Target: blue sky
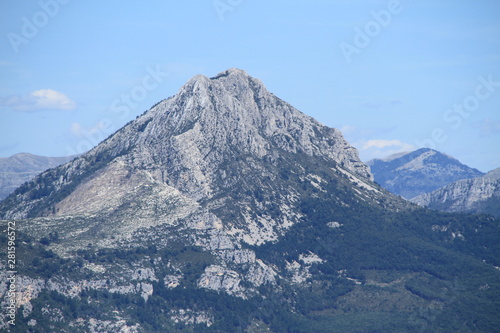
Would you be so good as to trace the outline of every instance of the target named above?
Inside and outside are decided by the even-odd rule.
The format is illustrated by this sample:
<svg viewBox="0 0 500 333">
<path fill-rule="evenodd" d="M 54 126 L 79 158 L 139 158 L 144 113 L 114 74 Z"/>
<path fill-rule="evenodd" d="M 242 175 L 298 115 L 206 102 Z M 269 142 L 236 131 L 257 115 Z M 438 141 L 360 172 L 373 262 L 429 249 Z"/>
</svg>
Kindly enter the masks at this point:
<svg viewBox="0 0 500 333">
<path fill-rule="evenodd" d="M 237 67 L 262 80 L 270 91 L 326 125 L 341 129 L 350 143 L 357 147 L 363 160 L 427 146 L 440 150 L 481 171 L 487 171 L 500 166 L 500 3 L 496 0 L 431 0 L 350 1 L 344 0 L 264 1 L 260 0 L 108 1 L 51 0 L 29 1 L 0 0 L 0 156 L 5 157 L 20 152 L 49 156 L 60 156 L 83 152 L 159 101 L 172 95 L 193 75 L 202 74 L 210 77 L 228 68 Z"/>
</svg>

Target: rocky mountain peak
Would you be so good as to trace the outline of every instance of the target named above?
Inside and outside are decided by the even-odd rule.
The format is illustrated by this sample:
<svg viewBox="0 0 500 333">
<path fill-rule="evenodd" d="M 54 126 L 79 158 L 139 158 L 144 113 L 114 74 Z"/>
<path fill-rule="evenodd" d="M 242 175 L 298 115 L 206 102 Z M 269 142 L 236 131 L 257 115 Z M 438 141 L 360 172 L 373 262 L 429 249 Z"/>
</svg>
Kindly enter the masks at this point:
<svg viewBox="0 0 500 333">
<path fill-rule="evenodd" d="M 263 108 L 258 104 L 260 100 L 270 100 L 273 95 L 267 91 L 261 81 L 251 77 L 244 71 L 237 69 L 230 69 L 210 78 L 203 75 L 197 75 L 190 79 L 179 91 L 175 96 L 165 102 L 154 115 L 159 120 L 172 127 L 184 130 L 184 126 L 190 122 L 206 122 L 215 119 L 228 123 L 223 119 L 229 119 L 233 122 L 252 121 L 254 125 L 261 125 L 262 119 L 257 119 L 265 116 L 262 112 Z M 162 113 L 166 113 L 168 118 L 162 117 Z"/>
<path fill-rule="evenodd" d="M 253 77 L 249 75 L 246 71 L 236 68 L 232 68 L 227 70 L 226 70 L 219 73 L 215 76 L 210 78 L 210 80 L 227 81 L 231 82 L 232 83 L 249 81 L 250 80 L 257 82 L 259 82 L 259 84 L 263 86 L 263 84 L 260 80 Z"/>
<path fill-rule="evenodd" d="M 409 199 L 422 194 L 431 192 L 441 187 L 457 180 L 478 177 L 484 174 L 478 170 L 469 167 L 451 156 L 429 148 L 422 148 L 411 152 L 396 154 L 383 159 L 375 159 L 367 162 L 371 169 L 376 181 L 391 192 L 402 196 Z"/>
<path fill-rule="evenodd" d="M 304 153 L 311 156 L 318 156 L 340 165 L 362 178 L 371 179 L 370 171 L 359 159 L 356 149 L 349 145 L 338 130 L 324 126 L 312 118 L 297 110 L 268 91 L 259 79 L 255 79 L 240 69 L 230 69 L 211 78 L 201 75 L 195 76 L 184 85 L 175 96 L 159 104 L 137 120 L 144 132 L 140 140 L 152 147 L 152 142 L 162 142 L 174 140 L 179 145 L 187 149 L 186 145 L 196 146 L 205 161 L 217 162 L 235 152 L 252 154 L 262 158 L 271 154 L 277 149 L 295 153 Z M 157 149 L 163 150 L 165 145 L 161 144 Z"/>
<path fill-rule="evenodd" d="M 207 76 L 199 74 L 191 78 L 179 91 L 177 95 L 181 98 L 191 98 L 198 95 L 227 94 L 243 103 L 251 102 L 247 97 L 252 97 L 260 91 L 266 91 L 264 84 L 259 80 L 250 76 L 243 70 L 233 68 L 222 72 L 213 77 L 209 78 Z"/>
<path fill-rule="evenodd" d="M 63 165 L 47 170 L 0 202 L 0 219 L 16 227 L 16 327 L 9 327 L 7 316 L 0 316 L 0 330 L 51 332 L 282 332 L 419 331 L 442 332 L 477 327 L 477 332 L 493 332 L 498 326 L 498 255 L 498 221 L 485 218 L 452 217 L 424 210 L 385 191 L 370 180 L 370 173 L 338 130 L 324 126 L 267 91 L 261 82 L 234 68 L 211 78 L 195 75 L 174 96 L 159 103 L 88 152 Z M 6 295 L 12 288 L 10 274 L 0 270 L 0 294 Z M 7 248 L 7 232 L 0 241 Z"/>
<path fill-rule="evenodd" d="M 204 202 L 224 193 L 241 191 L 236 185 L 240 174 L 229 180 L 227 175 L 235 172 L 227 169 L 229 165 L 245 169 L 251 164 L 263 176 L 265 168 L 280 168 L 279 161 L 284 159 L 313 158 L 336 170 L 349 174 L 355 183 L 370 182 L 372 176 L 367 166 L 359 160 L 357 150 L 346 142 L 340 131 L 321 124 L 270 93 L 261 82 L 240 69 L 230 69 L 210 78 L 199 74 L 192 78 L 173 96 L 162 101 L 115 133 L 96 147 L 71 163 L 42 176 L 38 181 L 19 190 L 2 208 L 7 217 L 23 218 L 27 216 L 45 215 L 55 212 L 62 214 L 82 213 L 90 209 L 94 212 L 111 209 L 112 200 L 104 201 L 98 198 L 104 194 L 120 203 L 131 189 L 146 183 L 170 192 L 174 189 L 190 200 Z M 97 188 L 105 179 L 109 179 L 102 194 L 93 193 L 92 188 Z M 41 212 L 38 208 L 43 204 L 48 207 Z M 36 202 L 25 202 L 27 198 L 35 198 Z M 48 188 L 43 191 L 41 183 Z"/>
</svg>

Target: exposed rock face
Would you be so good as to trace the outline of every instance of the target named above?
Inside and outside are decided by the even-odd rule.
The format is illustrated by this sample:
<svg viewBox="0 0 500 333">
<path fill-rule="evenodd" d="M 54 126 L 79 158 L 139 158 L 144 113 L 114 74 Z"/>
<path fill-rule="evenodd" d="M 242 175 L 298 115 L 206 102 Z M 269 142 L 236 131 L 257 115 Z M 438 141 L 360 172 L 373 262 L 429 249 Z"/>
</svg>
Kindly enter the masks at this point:
<svg viewBox="0 0 500 333">
<path fill-rule="evenodd" d="M 175 96 L 161 102 L 90 151 L 68 164 L 46 172 L 11 196 L 0 207 L 1 216 L 5 219 L 20 219 L 30 217 L 53 217 L 52 221 L 70 216 L 81 219 L 80 224 L 90 216 L 99 216 L 109 222 L 92 226 L 92 222 L 86 221 L 88 228 L 75 230 L 72 245 L 98 230 L 103 237 L 96 245 L 109 246 L 109 236 L 128 237 L 138 228 L 166 224 L 174 225 L 184 218 L 188 226 L 211 236 L 199 238 L 196 242 L 211 250 L 236 247 L 230 239 L 251 244 L 259 244 L 274 240 L 302 217 L 295 207 L 297 203 L 297 191 L 285 181 L 279 184 L 272 179 L 283 162 L 293 163 L 297 171 L 289 170 L 283 172 L 301 172 L 300 162 L 292 162 L 288 156 L 300 156 L 304 159 L 313 158 L 332 167 L 362 188 L 377 192 L 370 184 L 371 175 L 367 167 L 359 159 L 356 150 L 346 142 L 339 131 L 322 125 L 268 92 L 260 81 L 237 69 L 231 69 L 211 79 L 199 74 L 187 82 Z M 248 204 L 236 203 L 237 217 L 232 223 L 223 225 L 216 210 L 226 210 L 225 202 L 241 195 L 243 189 L 250 195 Z M 253 196 L 267 188 L 281 194 L 273 200 L 277 206 L 279 218 L 263 214 L 269 198 Z M 317 187 L 321 185 L 321 177 L 309 174 L 309 181 Z M 70 229 L 71 223 L 65 222 Z"/>
<path fill-rule="evenodd" d="M 460 180 L 445 186 L 430 193 L 415 197 L 411 201 L 420 205 L 434 209 L 455 212 L 489 213 L 495 215 L 500 216 L 500 168 L 491 171 L 482 177 Z"/>
<path fill-rule="evenodd" d="M 275 241 L 302 218 L 296 180 L 322 192 L 333 180 L 345 184 L 344 191 L 352 191 L 351 196 L 374 202 L 387 196 L 371 182 L 372 177 L 367 166 L 359 160 L 356 149 L 349 145 L 338 130 L 324 126 L 267 91 L 260 81 L 237 69 L 231 69 L 211 78 L 200 75 L 193 77 L 174 96 L 159 103 L 89 152 L 62 166 L 47 171 L 23 186 L 0 205 L 1 217 L 5 219 L 32 218 L 23 230 L 39 238 L 46 236 L 54 230 L 58 230 L 58 240 L 49 247 L 61 256 L 72 256 L 76 251 L 91 247 L 99 249 L 141 245 L 139 239 L 147 239 L 159 248 L 168 248 L 169 241 L 200 247 L 214 256 L 214 261 L 197 280 L 198 287 L 219 291 L 245 298 L 256 293 L 258 286 L 275 283 L 276 269 L 267 265 L 245 246 Z M 183 272 L 172 267 L 165 273 L 162 262 L 149 267 L 140 265 L 132 272 L 106 264 L 86 263 L 84 269 L 102 278 L 119 273 L 130 278 L 128 282 L 118 280 L 109 287 L 117 293 L 140 293 L 145 300 L 154 292 L 151 282 L 162 281 L 168 289 L 184 284 Z M 89 286 L 84 282 L 72 282 L 77 292 L 86 288 L 101 289 L 100 285 Z M 308 159 L 313 159 L 317 165 L 313 174 Z M 348 189 L 354 182 L 356 190 Z M 155 269 L 162 271 L 162 275 L 157 274 Z"/>
<path fill-rule="evenodd" d="M 217 291 L 224 291 L 230 294 L 237 294 L 242 291 L 240 285 L 241 279 L 239 274 L 235 271 L 225 269 L 222 267 L 217 265 L 213 265 L 206 268 L 204 274 L 202 275 L 198 283 L 198 287 L 210 289 Z"/>
<path fill-rule="evenodd" d="M 0 204 L 0 217 L 16 225 L 19 240 L 17 276 L 20 312 L 33 330 L 67 332 L 207 332 L 265 331 L 282 332 L 308 326 L 313 332 L 332 331 L 333 315 L 359 315 L 351 310 L 366 296 L 376 300 L 362 305 L 361 320 L 370 319 L 360 330 L 386 331 L 387 327 L 400 327 L 402 317 L 410 331 L 418 331 L 433 320 L 435 313 L 422 319 L 435 300 L 450 296 L 454 280 L 446 280 L 449 269 L 470 264 L 447 241 L 445 250 L 432 232 L 444 238 L 449 231 L 455 239 L 468 239 L 470 232 L 457 222 L 432 218 L 432 224 L 413 218 L 410 213 L 423 210 L 389 193 L 372 181 L 370 172 L 338 131 L 320 124 L 268 92 L 260 81 L 237 69 L 231 69 L 211 78 L 196 76 L 183 86 L 176 95 L 159 103 L 87 153 L 64 165 L 47 171 L 21 187 Z M 384 303 L 388 314 L 402 301 L 401 310 L 394 318 L 380 315 L 373 303 Z M 365 274 L 373 281 L 386 283 L 389 289 L 364 288 Z M 9 289 L 3 268 L 0 272 L 0 296 Z M 477 258 L 478 274 L 488 273 L 489 266 Z M 372 327 L 371 315 L 380 316 L 372 321 L 384 326 L 387 318 L 394 320 L 385 326 Z M 435 284 L 431 289 L 418 279 L 423 276 Z M 4 317 L 0 316 L 0 330 L 9 327 Z M 489 219 L 480 232 L 492 230 Z M 406 290 L 405 280 L 416 282 L 409 286 L 415 293 Z M 452 257 L 454 267 L 433 264 L 449 262 Z M 428 248 L 443 250 L 429 253 Z M 483 299 L 495 299 L 489 293 Z"/>
<path fill-rule="evenodd" d="M 42 186 L 29 185 L 13 201 L 30 194 L 46 203 L 60 191 L 77 185 L 81 178 L 86 178 L 86 188 L 76 189 L 71 188 L 64 203 L 59 204 L 60 215 L 79 212 L 78 207 L 71 207 L 71 202 L 80 202 L 80 207 L 88 207 L 92 198 L 102 206 L 102 196 L 116 195 L 117 191 L 130 189 L 147 180 L 172 186 L 185 195 L 196 200 L 211 198 L 221 186 L 214 183 L 216 179 L 227 176 L 228 170 L 223 169 L 224 164 L 238 156 L 243 158 L 247 156 L 272 162 L 280 151 L 291 153 L 301 153 L 333 163 L 364 179 L 372 178 L 369 169 L 359 160 L 356 149 L 349 145 L 338 130 L 326 127 L 268 92 L 260 81 L 249 76 L 241 70 L 231 69 L 212 79 L 199 75 L 188 81 L 175 96 L 159 103 L 135 121 L 129 124 L 88 153 L 57 171 L 57 179 L 51 179 L 53 187 L 51 196 L 36 195 Z M 4 218 L 22 218 L 40 214 L 27 205 L 18 206 L 17 211 L 2 209 Z M 134 174 L 137 169 L 141 170 L 143 179 L 137 179 L 140 175 Z M 101 179 L 109 179 L 110 183 L 103 186 Z M 41 179 L 46 179 L 52 175 L 48 173 Z M 77 192 L 86 193 L 87 199 Z M 94 192 L 88 192 L 91 187 L 95 188 Z"/>
<path fill-rule="evenodd" d="M 423 148 L 412 152 L 395 154 L 384 159 L 375 159 L 367 162 L 374 176 L 375 181 L 388 190 L 393 193 L 409 199 L 422 194 L 431 192 L 454 181 L 482 176 L 484 174 L 476 169 L 466 166 L 450 156 L 428 148 Z"/>
<path fill-rule="evenodd" d="M 38 156 L 26 153 L 20 153 L 7 158 L 0 158 L 0 201 L 7 197 L 10 194 L 18 187 L 24 183 L 29 181 L 42 172 L 50 168 L 56 167 L 73 159 L 75 156 L 63 157 L 48 157 Z"/>
</svg>

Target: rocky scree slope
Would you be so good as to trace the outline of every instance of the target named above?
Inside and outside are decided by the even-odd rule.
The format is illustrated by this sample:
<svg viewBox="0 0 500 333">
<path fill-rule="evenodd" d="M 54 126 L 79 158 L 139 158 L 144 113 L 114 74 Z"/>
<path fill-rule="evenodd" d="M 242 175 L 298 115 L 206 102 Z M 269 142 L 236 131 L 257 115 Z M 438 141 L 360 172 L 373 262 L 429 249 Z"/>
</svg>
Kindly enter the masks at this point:
<svg viewBox="0 0 500 333">
<path fill-rule="evenodd" d="M 367 162 L 376 182 L 386 189 L 393 193 L 409 199 L 425 193 L 429 193 L 441 187 L 461 179 L 466 179 L 478 177 L 485 174 L 478 170 L 468 167 L 452 157 L 435 150 L 427 148 L 422 148 L 412 152 L 395 154 L 383 159 L 374 159 Z"/>
</svg>

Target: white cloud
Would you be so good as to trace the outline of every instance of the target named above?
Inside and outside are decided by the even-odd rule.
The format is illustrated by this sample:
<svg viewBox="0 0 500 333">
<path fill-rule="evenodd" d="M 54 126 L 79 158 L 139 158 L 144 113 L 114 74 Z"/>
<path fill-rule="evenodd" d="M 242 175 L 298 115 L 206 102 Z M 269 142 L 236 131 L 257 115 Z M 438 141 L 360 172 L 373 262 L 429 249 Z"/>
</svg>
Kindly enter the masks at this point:
<svg viewBox="0 0 500 333">
<path fill-rule="evenodd" d="M 371 140 L 365 141 L 362 145 L 362 149 L 365 150 L 372 148 L 382 148 L 393 147 L 403 149 L 411 149 L 413 146 L 409 144 L 403 142 L 399 140 L 393 140 L 373 139 L 375 140 Z"/>
<path fill-rule="evenodd" d="M 496 120 L 491 118 L 485 118 L 480 121 L 473 124 L 472 125 L 473 128 L 479 130 L 480 136 L 484 137 L 488 137 L 488 136 L 500 133 L 500 120 Z"/>
<path fill-rule="evenodd" d="M 85 130 L 81 125 L 80 123 L 76 123 L 76 122 L 71 124 L 70 132 L 75 136 L 80 137 L 78 136 L 83 136 L 83 134 L 85 131 Z"/>
<path fill-rule="evenodd" d="M 399 105 L 403 104 L 401 100 L 389 100 L 385 101 L 371 102 L 366 102 L 361 105 L 369 109 L 388 109 L 393 108 Z"/>
<path fill-rule="evenodd" d="M 346 135 L 352 133 L 356 130 L 356 127 L 349 125 L 345 125 L 341 127 L 340 130 L 342 133 L 342 134 Z"/>
<path fill-rule="evenodd" d="M 366 161 L 375 158 L 384 158 L 390 155 L 403 152 L 416 150 L 416 146 L 397 140 L 373 139 L 360 142 L 354 145 L 359 149 L 362 160 Z"/>
<path fill-rule="evenodd" d="M 60 92 L 50 89 L 41 89 L 24 96 L 10 96 L 1 100 L 0 103 L 3 106 L 9 107 L 17 111 L 27 111 L 50 110 L 72 110 L 76 108 L 76 103 L 64 94 Z"/>
</svg>

